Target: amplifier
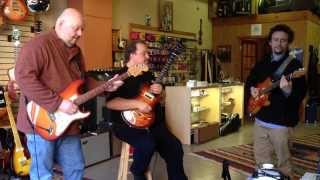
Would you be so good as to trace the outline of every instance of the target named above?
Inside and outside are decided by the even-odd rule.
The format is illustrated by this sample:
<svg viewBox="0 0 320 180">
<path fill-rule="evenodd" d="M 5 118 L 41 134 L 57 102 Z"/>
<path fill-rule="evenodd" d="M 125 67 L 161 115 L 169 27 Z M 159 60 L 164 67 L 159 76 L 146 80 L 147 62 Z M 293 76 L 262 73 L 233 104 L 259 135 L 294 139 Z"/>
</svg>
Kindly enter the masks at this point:
<svg viewBox="0 0 320 180">
<path fill-rule="evenodd" d="M 86 167 L 94 164 L 111 158 L 110 149 L 109 132 L 105 132 L 100 134 L 95 135 L 91 135 L 81 138 L 81 142 L 82 148 L 84 154 L 85 160 L 85 165 Z"/>
</svg>

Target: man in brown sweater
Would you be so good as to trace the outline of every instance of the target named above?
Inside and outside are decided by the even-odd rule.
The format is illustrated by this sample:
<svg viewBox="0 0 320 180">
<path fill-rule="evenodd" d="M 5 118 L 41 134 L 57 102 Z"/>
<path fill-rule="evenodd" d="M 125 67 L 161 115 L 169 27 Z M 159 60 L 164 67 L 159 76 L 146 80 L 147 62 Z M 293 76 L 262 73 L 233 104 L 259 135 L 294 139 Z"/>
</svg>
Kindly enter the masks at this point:
<svg viewBox="0 0 320 180">
<path fill-rule="evenodd" d="M 72 123 L 65 133 L 57 139 L 53 141 L 49 141 L 38 134 L 29 120 L 27 113 L 26 104 L 31 101 L 36 103 L 50 113 L 59 111 L 70 115 L 78 111 L 78 106 L 69 99 L 63 99 L 59 94 L 65 90 L 70 83 L 78 79 L 83 79 L 84 65 L 84 60 L 80 49 L 76 44 L 83 32 L 83 17 L 77 10 L 69 8 L 64 10 L 57 20 L 54 29 L 46 33 L 41 34 L 35 37 L 25 44 L 21 50 L 16 64 L 15 71 L 16 80 L 21 90 L 22 94 L 20 100 L 17 124 L 19 130 L 25 133 L 27 137 L 27 143 L 31 156 L 32 160 L 30 172 L 30 178 L 33 180 L 39 179 L 43 180 L 52 179 L 53 171 L 52 173 L 53 164 L 57 163 L 62 167 L 64 179 L 69 180 L 78 180 L 82 179 L 84 172 L 84 158 L 81 148 L 78 123 Z M 107 87 L 105 91 L 114 91 L 124 82 L 116 81 Z"/>
</svg>

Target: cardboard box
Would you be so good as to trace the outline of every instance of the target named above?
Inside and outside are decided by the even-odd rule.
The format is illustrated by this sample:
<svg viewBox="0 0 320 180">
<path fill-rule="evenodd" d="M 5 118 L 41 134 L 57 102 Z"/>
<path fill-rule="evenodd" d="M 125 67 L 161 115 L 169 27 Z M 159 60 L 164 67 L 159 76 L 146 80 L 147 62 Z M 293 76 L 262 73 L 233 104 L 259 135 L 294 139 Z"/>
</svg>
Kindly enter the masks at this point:
<svg viewBox="0 0 320 180">
<path fill-rule="evenodd" d="M 212 123 L 202 126 L 197 127 L 193 129 L 192 128 L 192 133 L 191 137 L 192 143 L 197 144 L 203 143 L 218 137 L 219 135 L 218 131 L 219 127 L 219 123 L 218 122 L 216 123 Z"/>
</svg>

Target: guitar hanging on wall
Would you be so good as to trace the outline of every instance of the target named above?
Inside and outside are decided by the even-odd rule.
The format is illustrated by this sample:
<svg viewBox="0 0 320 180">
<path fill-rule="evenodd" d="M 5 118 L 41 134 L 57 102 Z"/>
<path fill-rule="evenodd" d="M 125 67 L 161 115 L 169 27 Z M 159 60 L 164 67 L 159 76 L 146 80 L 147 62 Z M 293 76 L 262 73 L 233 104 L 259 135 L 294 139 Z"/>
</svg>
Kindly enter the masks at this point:
<svg viewBox="0 0 320 180">
<path fill-rule="evenodd" d="M 12 160 L 14 172 L 19 176 L 25 176 L 29 174 L 30 167 L 31 163 L 31 158 L 26 155 L 28 154 L 27 152 L 22 145 L 16 126 L 11 106 L 11 102 L 8 92 L 4 92 L 4 95 L 6 103 L 6 107 L 11 127 L 14 140 L 15 147 L 12 155 Z"/>
<path fill-rule="evenodd" d="M 156 104 L 160 101 L 160 96 L 154 94 L 150 92 L 150 88 L 147 84 L 141 88 L 140 92 L 141 92 L 136 99 L 140 101 L 142 101 L 146 103 L 152 107 L 152 111 L 148 113 L 143 113 L 136 110 L 131 110 L 123 111 L 121 112 L 122 118 L 129 126 L 136 128 L 148 128 L 154 123 L 155 117 L 154 109 Z M 155 83 L 161 83 L 163 78 L 167 73 L 171 64 L 172 64 L 175 59 L 180 53 L 184 51 L 184 48 L 182 44 L 178 42 L 174 42 L 176 43 L 170 46 L 173 46 L 168 49 L 170 51 L 167 63 L 164 66 L 161 72 L 160 73 L 159 78 L 158 76 L 154 82 Z"/>
<path fill-rule="evenodd" d="M 3 12 L 4 16 L 10 20 L 15 21 L 20 21 L 27 17 L 28 11 L 26 5 L 23 0 L 6 0 L 4 5 Z"/>
<path fill-rule="evenodd" d="M 27 0 L 26 3 L 27 1 L 27 6 L 30 11 L 35 13 L 38 12 L 44 12 L 49 10 L 50 6 L 50 0 Z"/>
<path fill-rule="evenodd" d="M 20 43 L 21 35 L 22 34 L 21 30 L 20 30 L 13 26 L 12 34 L 8 37 L 9 42 L 14 42 L 14 57 L 16 63 L 16 60 Z M 15 82 L 14 73 L 14 67 L 8 69 L 9 83 L 8 82 L 9 87 L 11 87 L 18 88 L 15 86 L 17 86 Z M 17 95 L 15 93 L 11 93 L 9 92 L 10 97 L 13 98 Z"/>
<path fill-rule="evenodd" d="M 203 35 L 202 28 L 202 17 L 200 20 L 200 28 L 198 34 L 198 44 L 201 45 L 202 45 L 202 33 Z"/>
</svg>

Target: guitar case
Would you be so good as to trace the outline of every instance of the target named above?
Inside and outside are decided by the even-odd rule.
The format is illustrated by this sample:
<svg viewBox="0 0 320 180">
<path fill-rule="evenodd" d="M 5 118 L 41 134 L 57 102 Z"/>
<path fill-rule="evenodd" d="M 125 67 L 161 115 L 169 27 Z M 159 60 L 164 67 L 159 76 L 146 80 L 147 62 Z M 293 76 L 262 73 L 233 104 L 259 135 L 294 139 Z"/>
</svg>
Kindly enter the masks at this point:
<svg viewBox="0 0 320 180">
<path fill-rule="evenodd" d="M 222 136 L 226 135 L 230 133 L 238 131 L 241 125 L 241 121 L 238 113 L 235 113 L 228 116 L 229 115 L 222 114 L 221 123 L 221 124 L 219 128 L 219 135 Z"/>
</svg>

